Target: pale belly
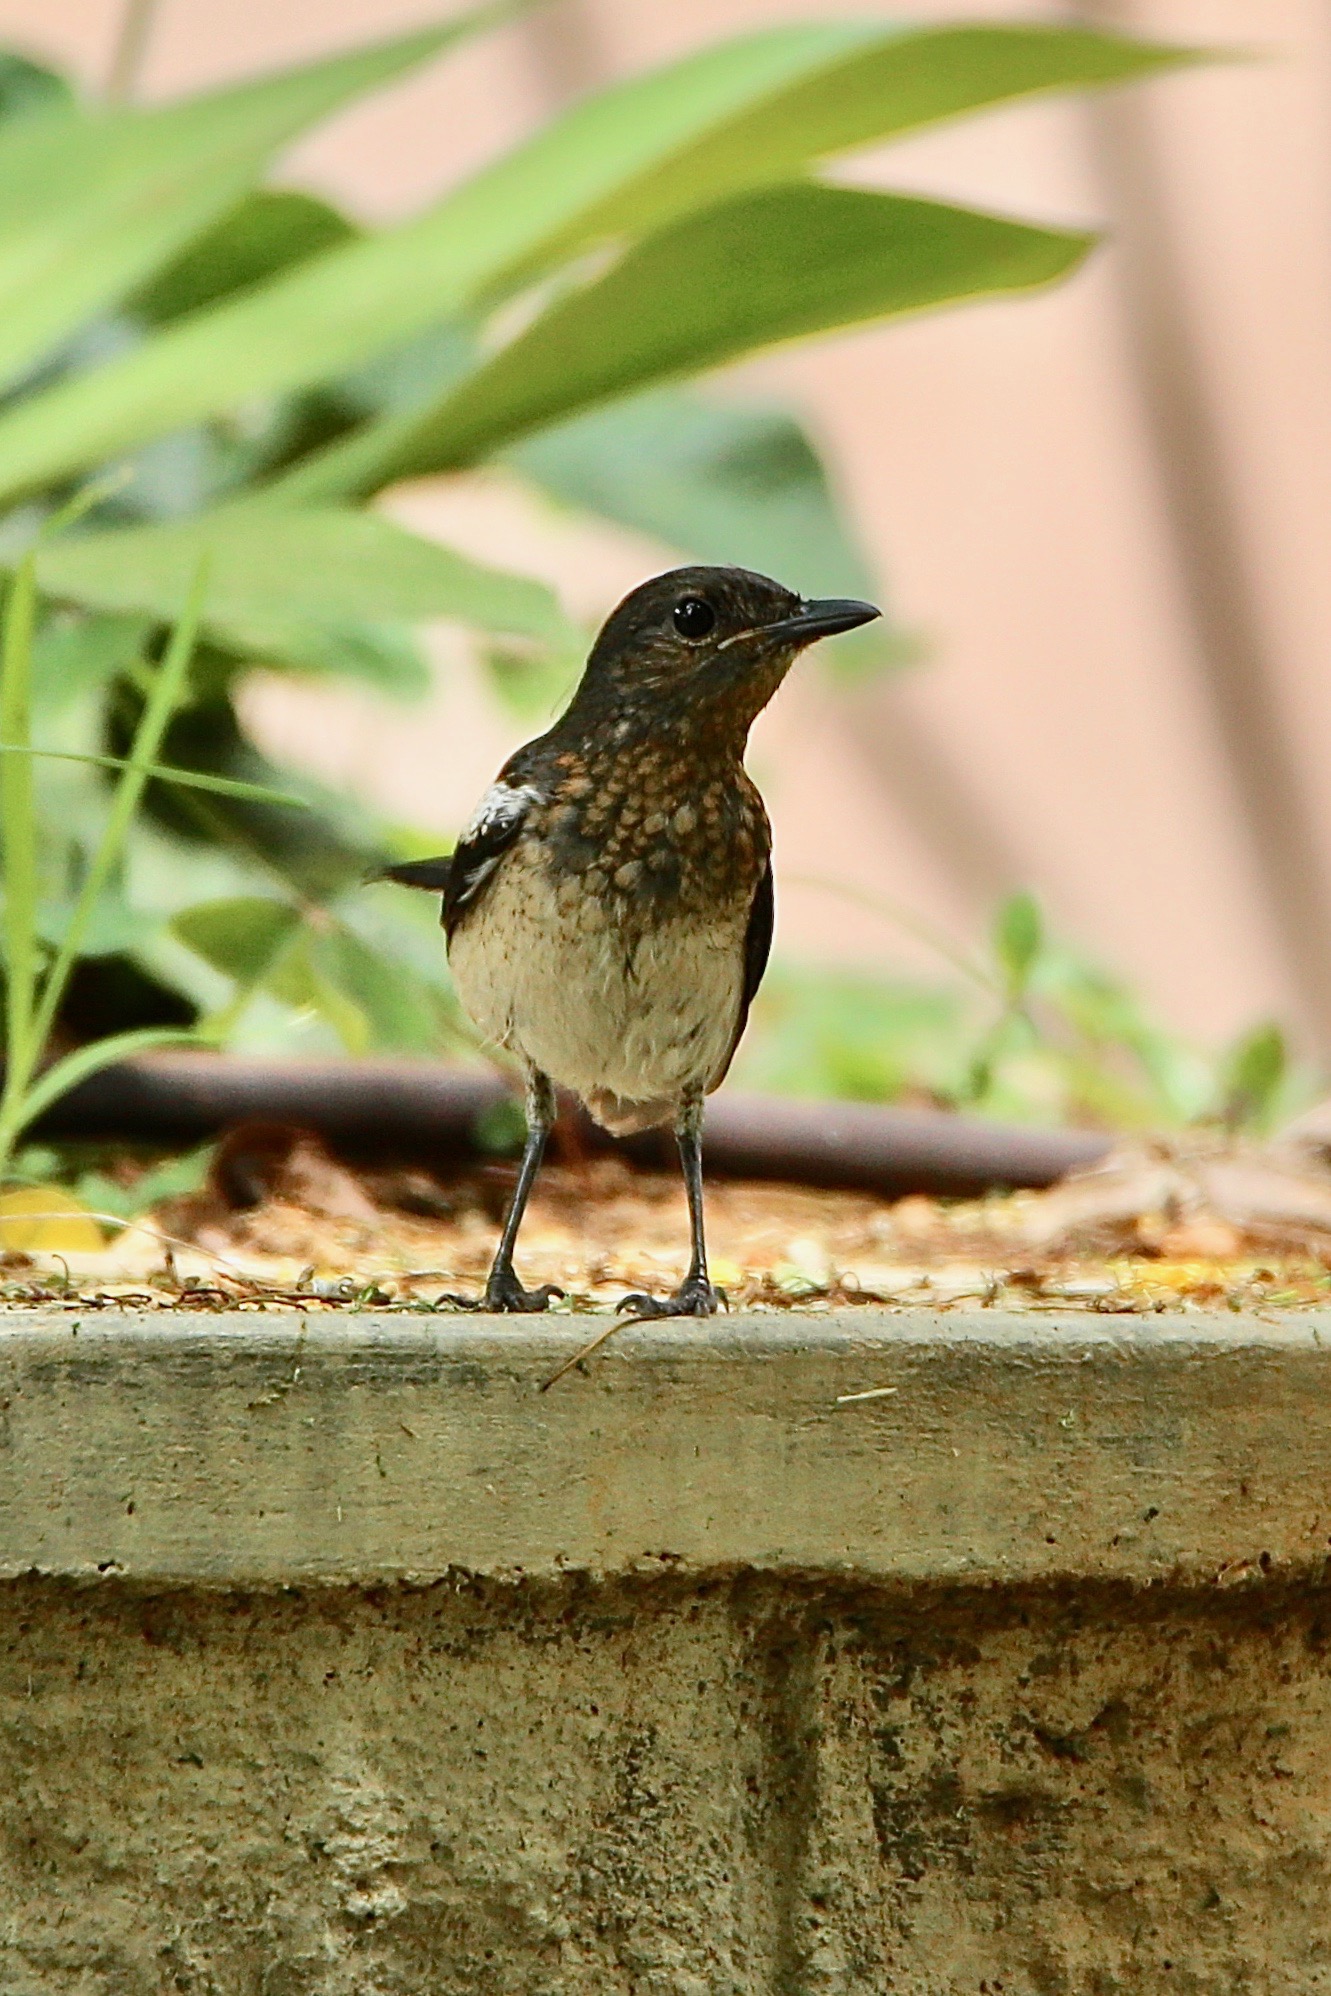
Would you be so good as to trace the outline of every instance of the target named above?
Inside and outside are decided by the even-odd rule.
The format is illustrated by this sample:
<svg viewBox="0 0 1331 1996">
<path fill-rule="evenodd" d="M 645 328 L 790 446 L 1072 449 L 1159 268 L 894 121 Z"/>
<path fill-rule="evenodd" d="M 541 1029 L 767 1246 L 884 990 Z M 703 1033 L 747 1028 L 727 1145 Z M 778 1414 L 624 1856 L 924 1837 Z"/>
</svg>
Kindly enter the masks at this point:
<svg viewBox="0 0 1331 1996">
<path fill-rule="evenodd" d="M 625 1132 L 668 1119 L 688 1093 L 709 1087 L 725 1062 L 739 1016 L 748 908 L 739 906 L 706 925 L 681 913 L 638 936 L 616 925 L 601 901 L 584 895 L 574 878 L 554 888 L 540 862 L 519 848 L 501 867 L 475 917 L 462 922 L 449 945 L 450 966 L 460 1001 L 485 1037 L 518 1053 L 582 1099 L 607 1127 Z"/>
</svg>

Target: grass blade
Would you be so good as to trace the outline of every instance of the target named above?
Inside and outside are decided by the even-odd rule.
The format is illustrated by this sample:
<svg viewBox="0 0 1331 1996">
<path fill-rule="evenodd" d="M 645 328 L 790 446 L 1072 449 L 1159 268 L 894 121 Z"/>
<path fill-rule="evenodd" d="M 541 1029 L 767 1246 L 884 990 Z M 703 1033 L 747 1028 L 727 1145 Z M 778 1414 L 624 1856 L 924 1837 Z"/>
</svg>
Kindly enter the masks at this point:
<svg viewBox="0 0 1331 1996">
<path fill-rule="evenodd" d="M 3 839 L 4 929 L 6 993 L 6 1072 L 1 1122 L 15 1092 L 21 1090 L 32 1067 L 31 1027 L 37 971 L 36 915 L 37 905 L 36 828 L 32 765 L 26 752 L 0 761 L 0 835 Z M 28 749 L 31 648 L 35 611 L 35 586 L 31 560 L 22 562 L 14 577 L 5 611 L 0 656 L 0 735 L 6 748 L 22 751 Z"/>
<path fill-rule="evenodd" d="M 98 848 L 83 884 L 70 925 L 45 982 L 33 1025 L 33 1037 L 38 1048 L 44 1045 L 99 898 L 122 849 L 127 831 L 172 715 L 180 704 L 195 645 L 206 588 L 207 560 L 200 560 L 189 597 L 157 674 L 137 728 L 128 764 L 121 774 Z M 21 767 L 24 758 L 13 759 Z"/>
<path fill-rule="evenodd" d="M 46 1069 L 25 1095 L 16 1134 L 20 1133 L 72 1088 L 107 1066 L 140 1053 L 164 1046 L 197 1046 L 210 1044 L 210 1035 L 191 1028 L 140 1028 L 109 1036 L 81 1046 Z"/>
<path fill-rule="evenodd" d="M 19 755 L 119 770 L 142 768 L 148 778 L 179 787 L 207 791 L 243 800 L 305 810 L 312 808 L 308 800 L 294 794 L 239 780 L 219 777 L 155 762 L 138 764 L 129 759 L 109 755 L 52 750 L 0 741 L 0 755 Z"/>
</svg>

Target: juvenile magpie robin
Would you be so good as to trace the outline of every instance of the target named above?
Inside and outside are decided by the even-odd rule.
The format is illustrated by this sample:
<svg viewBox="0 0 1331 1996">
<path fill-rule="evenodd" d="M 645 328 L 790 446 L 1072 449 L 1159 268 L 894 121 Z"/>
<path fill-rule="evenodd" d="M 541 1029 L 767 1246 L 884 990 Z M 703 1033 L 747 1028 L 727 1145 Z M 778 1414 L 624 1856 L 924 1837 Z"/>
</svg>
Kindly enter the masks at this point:
<svg viewBox="0 0 1331 1996">
<path fill-rule="evenodd" d="M 670 1299 L 633 1294 L 620 1305 L 639 1317 L 711 1314 L 719 1299 L 708 1277 L 703 1224 L 701 1133 L 703 1098 L 725 1077 L 767 962 L 774 923 L 770 828 L 761 797 L 742 764 L 748 732 L 805 645 L 872 621 L 878 609 L 854 600 L 806 600 L 764 576 L 737 568 L 687 567 L 654 578 L 628 594 L 600 631 L 568 709 L 548 732 L 513 754 L 485 795 L 451 856 L 385 867 L 383 878 L 442 891 L 449 961 L 460 1001 L 486 1037 L 516 1054 L 526 1072 L 528 1141 L 480 1308 L 512 1312 L 543 1311 L 556 1289 L 524 1290 L 513 1268 L 514 1243 L 555 1112 L 555 1085 L 576 1093 L 604 1128 L 621 1135 L 673 1121 L 689 1199 L 692 1253 L 687 1277 Z"/>
</svg>

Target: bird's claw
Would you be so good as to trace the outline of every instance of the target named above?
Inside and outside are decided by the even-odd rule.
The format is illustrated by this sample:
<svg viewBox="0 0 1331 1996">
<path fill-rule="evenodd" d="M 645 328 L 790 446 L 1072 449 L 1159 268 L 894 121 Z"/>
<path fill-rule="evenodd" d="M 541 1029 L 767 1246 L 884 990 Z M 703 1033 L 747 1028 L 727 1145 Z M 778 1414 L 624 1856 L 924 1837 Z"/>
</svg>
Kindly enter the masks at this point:
<svg viewBox="0 0 1331 1996">
<path fill-rule="evenodd" d="M 512 1273 L 496 1276 L 492 1273 L 481 1297 L 469 1297 L 448 1293 L 440 1296 L 438 1302 L 471 1312 L 499 1314 L 535 1314 L 544 1312 L 553 1298 L 563 1298 L 566 1292 L 553 1284 L 545 1284 L 534 1290 L 525 1290 Z"/>
<path fill-rule="evenodd" d="M 623 1297 L 616 1307 L 618 1313 L 627 1313 L 638 1321 L 687 1316 L 710 1316 L 727 1303 L 725 1292 L 711 1284 L 705 1277 L 689 1277 L 673 1296 L 665 1298 L 654 1297 L 644 1292 L 635 1292 Z"/>
</svg>

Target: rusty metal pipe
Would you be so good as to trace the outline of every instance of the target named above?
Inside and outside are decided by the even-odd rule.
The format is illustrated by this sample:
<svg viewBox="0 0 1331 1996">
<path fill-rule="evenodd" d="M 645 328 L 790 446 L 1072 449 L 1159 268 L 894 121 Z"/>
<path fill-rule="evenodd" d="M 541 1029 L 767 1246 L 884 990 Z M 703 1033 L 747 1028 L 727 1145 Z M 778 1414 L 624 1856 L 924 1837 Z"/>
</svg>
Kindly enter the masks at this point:
<svg viewBox="0 0 1331 1996">
<path fill-rule="evenodd" d="M 166 1146 L 195 1144 L 241 1123 L 258 1121 L 306 1127 L 343 1152 L 455 1165 L 488 1155 L 478 1139 L 478 1123 L 508 1095 L 503 1079 L 484 1069 L 393 1059 L 296 1062 L 216 1055 L 161 1053 L 106 1068 L 60 1099 L 33 1133 L 48 1139 L 129 1141 Z M 1043 1186 L 1104 1154 L 1108 1139 L 1094 1133 L 1009 1126 L 937 1112 L 909 1111 L 841 1101 L 813 1101 L 725 1092 L 709 1103 L 706 1132 L 707 1167 L 715 1175 L 775 1180 L 898 1196 L 915 1192 L 965 1197 L 1001 1187 Z M 652 1132 L 620 1146 L 637 1163 L 671 1163 L 669 1136 Z M 589 1143 L 611 1144 L 588 1126 Z"/>
</svg>

